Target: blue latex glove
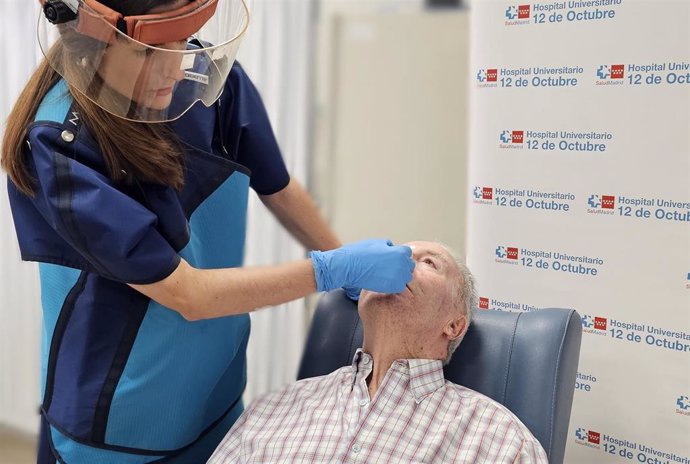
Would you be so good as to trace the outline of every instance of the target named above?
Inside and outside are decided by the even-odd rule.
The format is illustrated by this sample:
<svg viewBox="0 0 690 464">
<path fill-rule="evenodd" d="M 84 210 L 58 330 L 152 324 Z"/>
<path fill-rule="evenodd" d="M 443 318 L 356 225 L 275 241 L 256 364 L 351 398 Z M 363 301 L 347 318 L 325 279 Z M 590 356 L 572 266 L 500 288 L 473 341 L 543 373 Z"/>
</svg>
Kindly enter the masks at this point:
<svg viewBox="0 0 690 464">
<path fill-rule="evenodd" d="M 366 289 L 382 293 L 400 293 L 405 289 L 405 285 L 411 280 L 415 264 L 411 257 L 412 253 L 411 248 L 407 246 L 394 246 L 392 242 L 388 240 L 376 239 L 359 242 L 333 250 L 325 251 L 311 251 L 310 256 L 313 263 L 318 291 L 328 291 L 342 287 L 352 288 L 352 293 L 359 292 L 355 289 Z"/>
<path fill-rule="evenodd" d="M 355 287 L 347 287 L 343 287 L 343 291 L 344 290 L 347 297 L 351 300 L 355 301 L 355 302 L 359 300 L 360 294 L 362 290 L 361 288 Z"/>
</svg>

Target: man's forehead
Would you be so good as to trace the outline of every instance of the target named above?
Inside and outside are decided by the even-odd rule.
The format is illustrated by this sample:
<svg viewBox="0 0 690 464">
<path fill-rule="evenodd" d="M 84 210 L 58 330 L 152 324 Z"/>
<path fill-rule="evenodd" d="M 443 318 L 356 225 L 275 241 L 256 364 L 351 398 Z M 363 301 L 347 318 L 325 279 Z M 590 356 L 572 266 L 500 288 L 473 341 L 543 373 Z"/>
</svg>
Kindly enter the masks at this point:
<svg viewBox="0 0 690 464">
<path fill-rule="evenodd" d="M 434 242 L 429 242 L 417 241 L 408 243 L 406 244 L 412 248 L 414 254 L 418 254 L 423 253 L 428 254 L 439 257 L 443 259 L 448 262 L 452 262 L 454 261 L 451 255 L 447 249 L 441 245 Z"/>
</svg>

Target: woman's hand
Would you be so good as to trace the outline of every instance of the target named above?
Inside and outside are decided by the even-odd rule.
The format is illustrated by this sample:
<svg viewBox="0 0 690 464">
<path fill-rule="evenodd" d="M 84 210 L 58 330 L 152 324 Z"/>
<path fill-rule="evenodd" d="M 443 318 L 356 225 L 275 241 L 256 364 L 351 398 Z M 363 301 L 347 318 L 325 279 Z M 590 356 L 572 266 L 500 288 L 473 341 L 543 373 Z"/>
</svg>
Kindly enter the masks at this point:
<svg viewBox="0 0 690 464">
<path fill-rule="evenodd" d="M 400 293 L 405 289 L 405 285 L 411 280 L 415 264 L 412 258 L 411 248 L 407 246 L 394 246 L 390 240 L 376 239 L 362 241 L 333 250 L 323 252 L 319 251 L 312 251 L 310 255 L 313 262 L 317 287 L 318 291 L 327 291 L 341 287 L 365 289 L 383 293 Z"/>
</svg>

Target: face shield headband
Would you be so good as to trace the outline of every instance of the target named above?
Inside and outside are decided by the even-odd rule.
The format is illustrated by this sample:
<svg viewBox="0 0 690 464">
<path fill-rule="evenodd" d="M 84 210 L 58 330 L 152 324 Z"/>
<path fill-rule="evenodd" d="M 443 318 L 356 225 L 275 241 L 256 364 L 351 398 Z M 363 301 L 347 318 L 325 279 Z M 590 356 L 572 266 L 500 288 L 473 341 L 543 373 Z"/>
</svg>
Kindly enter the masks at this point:
<svg viewBox="0 0 690 464">
<path fill-rule="evenodd" d="M 43 13 L 39 18 L 39 43 L 48 62 L 70 85 L 106 111 L 124 119 L 141 122 L 168 122 L 179 118 L 199 100 L 209 107 L 219 98 L 238 51 L 241 39 L 249 23 L 249 13 L 244 0 L 226 0 L 222 27 L 210 20 L 215 12 L 218 0 L 193 0 L 180 8 L 153 14 L 125 16 L 93 0 L 39 0 L 43 5 Z M 56 28 L 59 35 L 56 43 L 52 33 Z M 227 38 L 218 40 L 219 31 L 223 32 Z M 213 39 L 218 45 L 211 45 Z"/>
<path fill-rule="evenodd" d="M 42 5 L 43 12 L 47 20 L 53 24 L 61 24 L 78 19 L 76 31 L 100 41 L 111 43 L 116 39 L 116 31 L 144 44 L 153 45 L 185 40 L 200 30 L 215 13 L 217 5 L 217 0 L 194 0 L 180 8 L 168 12 L 133 16 L 125 16 L 94 0 L 39 0 Z M 103 28 L 105 21 L 111 28 Z"/>
</svg>

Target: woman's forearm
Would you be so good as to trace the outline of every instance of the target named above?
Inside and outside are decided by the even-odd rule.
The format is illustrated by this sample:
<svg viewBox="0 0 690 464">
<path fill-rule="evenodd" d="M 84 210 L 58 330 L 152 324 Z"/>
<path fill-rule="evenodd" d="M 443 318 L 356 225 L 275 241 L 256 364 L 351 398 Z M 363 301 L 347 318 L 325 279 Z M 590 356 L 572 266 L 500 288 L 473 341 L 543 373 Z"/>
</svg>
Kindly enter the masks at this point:
<svg viewBox="0 0 690 464">
<path fill-rule="evenodd" d="M 196 269 L 183 260 L 175 271 L 165 279 L 153 284 L 130 286 L 162 305 L 179 312 L 186 320 L 199 320 L 251 312 L 262 307 L 282 304 L 305 296 L 314 292 L 316 288 L 313 267 L 310 260 L 303 260 L 275 266 L 216 269 Z"/>
</svg>

